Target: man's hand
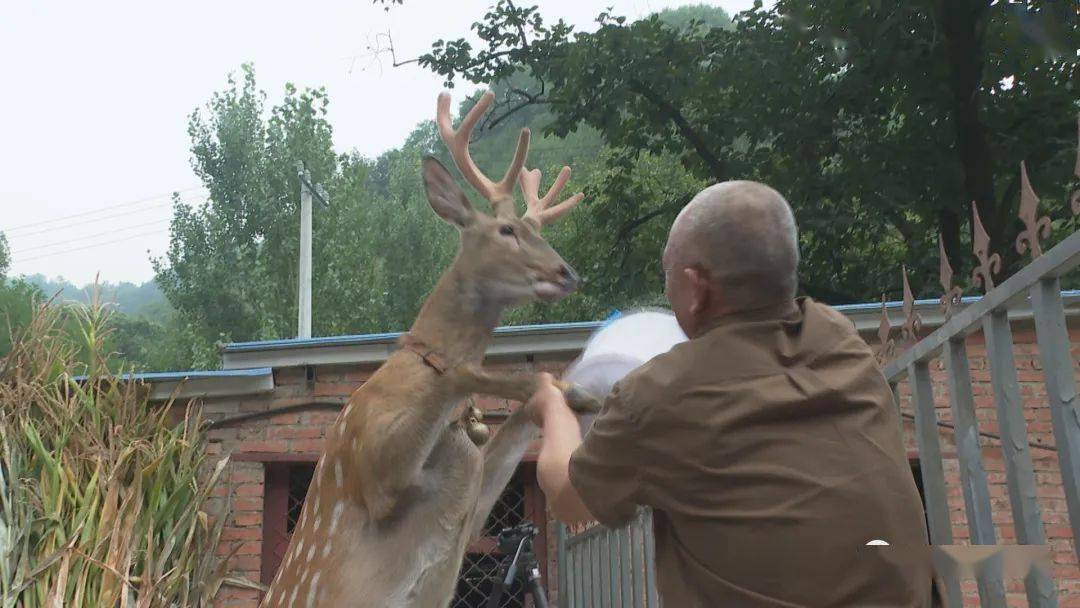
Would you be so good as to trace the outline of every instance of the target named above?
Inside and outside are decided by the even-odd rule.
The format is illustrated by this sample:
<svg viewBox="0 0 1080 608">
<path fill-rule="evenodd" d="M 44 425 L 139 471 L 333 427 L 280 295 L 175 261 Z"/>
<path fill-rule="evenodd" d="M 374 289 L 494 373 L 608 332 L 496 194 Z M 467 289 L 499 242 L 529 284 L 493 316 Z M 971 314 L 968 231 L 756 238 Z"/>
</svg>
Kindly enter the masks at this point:
<svg viewBox="0 0 1080 608">
<path fill-rule="evenodd" d="M 570 411 L 563 393 L 555 384 L 555 379 L 550 373 L 537 373 L 536 389 L 533 395 L 525 405 L 526 412 L 535 425 L 542 428 L 550 412 L 563 409 Z"/>
<path fill-rule="evenodd" d="M 586 521 L 592 518 L 569 479 L 569 464 L 573 452 L 582 442 L 579 423 L 576 415 L 569 407 L 564 395 L 554 382 L 553 376 L 542 372 L 538 377 L 537 387 L 533 396 L 525 405 L 527 414 L 543 431 L 537 465 L 538 482 L 556 516 L 567 524 Z"/>
</svg>

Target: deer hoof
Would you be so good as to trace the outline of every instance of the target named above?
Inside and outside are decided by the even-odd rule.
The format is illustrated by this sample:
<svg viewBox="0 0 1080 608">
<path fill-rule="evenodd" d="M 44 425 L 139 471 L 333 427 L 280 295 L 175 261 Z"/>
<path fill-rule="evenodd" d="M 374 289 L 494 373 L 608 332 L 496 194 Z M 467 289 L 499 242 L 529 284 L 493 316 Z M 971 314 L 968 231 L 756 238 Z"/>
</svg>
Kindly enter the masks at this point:
<svg viewBox="0 0 1080 608">
<path fill-rule="evenodd" d="M 563 391 L 570 409 L 580 414 L 596 414 L 602 409 L 602 401 L 578 385 L 574 384 L 569 384 Z"/>
</svg>

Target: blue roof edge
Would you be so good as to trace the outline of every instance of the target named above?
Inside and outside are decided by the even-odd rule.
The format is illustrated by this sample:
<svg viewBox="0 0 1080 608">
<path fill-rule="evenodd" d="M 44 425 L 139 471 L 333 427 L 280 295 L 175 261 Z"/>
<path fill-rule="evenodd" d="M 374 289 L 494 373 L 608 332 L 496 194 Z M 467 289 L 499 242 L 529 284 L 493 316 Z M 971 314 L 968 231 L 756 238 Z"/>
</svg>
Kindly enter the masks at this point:
<svg viewBox="0 0 1080 608">
<path fill-rule="evenodd" d="M 244 377 L 259 377 L 272 376 L 273 372 L 271 367 L 228 370 L 201 370 L 131 373 L 120 374 L 121 379 L 127 381 L 133 380 L 140 381 L 154 381 L 158 382 L 179 381 L 187 379 L 209 378 Z M 82 375 L 72 378 L 78 382 L 86 380 L 87 376 Z"/>
<path fill-rule="evenodd" d="M 230 343 L 221 348 L 222 353 L 299 348 L 315 346 L 342 346 L 394 342 L 405 332 L 379 333 L 334 336 L 298 339 L 300 338 Z M 622 315 L 619 310 L 615 310 L 604 319 L 599 321 L 590 321 L 512 326 L 502 326 L 494 330 L 495 336 L 547 331 L 552 332 L 583 329 L 597 329 Z M 831 306 L 839 312 L 861 312 L 881 309 L 881 302 L 868 303 L 846 304 Z M 923 306 L 940 304 L 938 299 L 921 299 L 914 301 L 916 305 Z M 900 309 L 903 305 L 903 301 L 887 301 L 885 305 L 887 309 Z M 981 296 L 966 296 L 961 299 L 961 303 L 968 304 L 981 300 Z M 1064 297 L 1073 297 L 1080 296 L 1080 290 L 1061 291 Z"/>
</svg>

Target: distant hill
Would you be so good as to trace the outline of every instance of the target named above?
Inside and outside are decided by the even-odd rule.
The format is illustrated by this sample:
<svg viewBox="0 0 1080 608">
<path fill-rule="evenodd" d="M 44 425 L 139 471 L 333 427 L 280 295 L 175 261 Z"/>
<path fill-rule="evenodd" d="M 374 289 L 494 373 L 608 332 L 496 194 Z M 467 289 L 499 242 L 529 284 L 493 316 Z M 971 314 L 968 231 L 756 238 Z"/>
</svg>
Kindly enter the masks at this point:
<svg viewBox="0 0 1080 608">
<path fill-rule="evenodd" d="M 102 300 L 116 304 L 118 311 L 131 316 L 156 316 L 173 310 L 154 280 L 140 284 L 127 282 L 113 283 L 101 283 L 98 287 Z M 50 279 L 41 274 L 36 274 L 24 277 L 26 281 L 38 287 L 48 298 L 61 291 L 60 300 L 89 303 L 92 297 L 94 285 L 77 286 L 60 277 Z"/>
</svg>

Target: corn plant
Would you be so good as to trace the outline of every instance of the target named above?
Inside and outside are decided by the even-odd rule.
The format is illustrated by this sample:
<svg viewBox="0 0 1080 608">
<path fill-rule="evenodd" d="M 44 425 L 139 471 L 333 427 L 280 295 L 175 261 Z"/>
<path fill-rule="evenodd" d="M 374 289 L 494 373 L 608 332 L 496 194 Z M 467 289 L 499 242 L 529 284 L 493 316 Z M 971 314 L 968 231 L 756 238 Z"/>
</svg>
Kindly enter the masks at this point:
<svg viewBox="0 0 1080 608">
<path fill-rule="evenodd" d="M 120 607 L 129 608 L 208 606 L 223 584 L 254 585 L 225 575 L 229 555 L 215 555 L 226 514 L 209 514 L 203 509 L 227 461 L 210 465 L 205 458 L 205 433 L 197 410 L 173 403 L 151 404 L 147 387 L 109 372 L 111 357 L 105 345 L 109 334 L 109 310 L 97 302 L 78 308 L 42 304 L 31 322 L 18 334 L 8 355 L 0 363 L 0 608 Z"/>
</svg>

